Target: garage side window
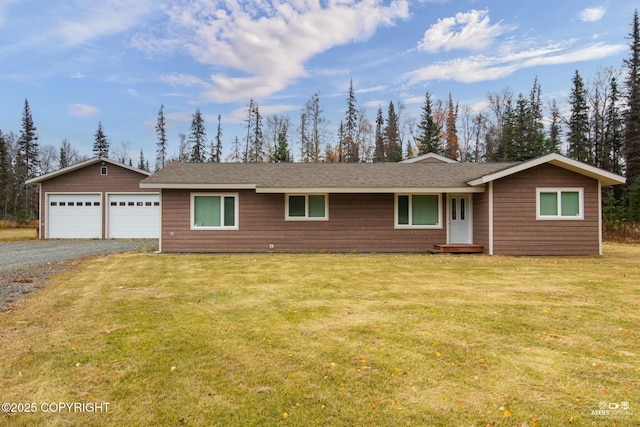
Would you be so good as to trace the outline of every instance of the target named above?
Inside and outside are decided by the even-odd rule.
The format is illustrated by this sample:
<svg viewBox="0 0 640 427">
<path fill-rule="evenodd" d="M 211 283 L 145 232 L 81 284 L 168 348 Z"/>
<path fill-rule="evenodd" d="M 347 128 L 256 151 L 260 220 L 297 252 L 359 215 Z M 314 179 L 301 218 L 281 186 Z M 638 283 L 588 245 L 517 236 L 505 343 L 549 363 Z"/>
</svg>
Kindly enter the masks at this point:
<svg viewBox="0 0 640 427">
<path fill-rule="evenodd" d="M 238 230 L 238 193 L 191 193 L 191 229 L 198 230 Z"/>
<path fill-rule="evenodd" d="M 583 188 L 537 188 L 537 220 L 543 220 L 547 219 L 556 220 L 580 220 L 584 219 L 583 208 Z"/>
</svg>

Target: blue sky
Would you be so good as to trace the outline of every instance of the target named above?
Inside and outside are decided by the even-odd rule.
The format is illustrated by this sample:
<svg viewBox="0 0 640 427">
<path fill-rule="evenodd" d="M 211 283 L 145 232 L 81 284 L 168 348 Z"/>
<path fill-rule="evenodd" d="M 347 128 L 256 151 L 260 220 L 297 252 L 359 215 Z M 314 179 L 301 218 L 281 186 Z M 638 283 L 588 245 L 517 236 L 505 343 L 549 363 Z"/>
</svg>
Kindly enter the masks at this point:
<svg viewBox="0 0 640 427">
<path fill-rule="evenodd" d="M 147 158 L 154 158 L 156 137 L 154 128 L 160 103 L 165 105 L 170 154 L 177 154 L 179 133 L 187 133 L 196 107 L 204 114 L 209 140 L 215 136 L 217 115 L 222 115 L 224 153 L 229 153 L 234 136 L 242 138 L 245 110 L 250 98 L 257 100 L 262 115 L 288 115 L 295 127 L 303 104 L 318 91 L 331 137 L 344 117 L 349 80 L 353 79 L 358 107 L 365 107 L 372 122 L 379 105 L 403 102 L 407 116 L 419 117 L 426 90 L 436 99 L 447 99 L 449 94 L 463 106 L 482 108 L 487 93 L 509 88 L 516 93 L 528 93 L 537 75 L 547 103 L 554 99 L 565 105 L 576 68 L 587 82 L 603 66 L 620 69 L 629 52 L 627 35 L 630 31 L 634 6 L 627 0 L 448 1 L 444 0 L 387 1 L 365 0 L 224 0 L 0 0 L 0 130 L 19 132 L 24 99 L 28 98 L 41 144 L 58 146 L 64 137 L 81 153 L 90 155 L 97 125 L 101 122 L 114 150 L 126 144 L 135 163 L 141 148 Z"/>
</svg>

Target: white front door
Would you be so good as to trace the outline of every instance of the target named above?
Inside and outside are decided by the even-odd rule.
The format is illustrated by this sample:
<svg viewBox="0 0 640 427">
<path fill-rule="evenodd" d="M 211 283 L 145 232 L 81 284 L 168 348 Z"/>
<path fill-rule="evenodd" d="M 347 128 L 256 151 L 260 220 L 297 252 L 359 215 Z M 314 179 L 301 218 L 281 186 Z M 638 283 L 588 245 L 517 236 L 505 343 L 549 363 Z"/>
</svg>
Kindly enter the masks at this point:
<svg viewBox="0 0 640 427">
<path fill-rule="evenodd" d="M 449 244 L 472 244 L 472 229 L 471 206 L 471 196 L 467 194 L 468 195 L 450 195 L 449 197 L 448 222 Z"/>
</svg>

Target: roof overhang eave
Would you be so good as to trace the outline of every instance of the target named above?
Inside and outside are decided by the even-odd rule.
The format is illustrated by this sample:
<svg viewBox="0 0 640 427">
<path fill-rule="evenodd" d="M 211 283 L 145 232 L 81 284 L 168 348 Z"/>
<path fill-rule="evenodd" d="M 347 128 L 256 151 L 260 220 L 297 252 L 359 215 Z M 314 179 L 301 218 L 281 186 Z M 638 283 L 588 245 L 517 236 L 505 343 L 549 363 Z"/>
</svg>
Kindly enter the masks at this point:
<svg viewBox="0 0 640 427">
<path fill-rule="evenodd" d="M 484 192 L 484 187 L 477 188 L 469 187 L 431 187 L 409 186 L 401 187 L 259 187 L 255 189 L 257 193 L 315 193 L 325 193 L 370 194 L 377 194 L 386 193 L 390 194 L 399 193 L 477 193 Z"/>
<path fill-rule="evenodd" d="M 211 189 L 220 190 L 231 190 L 252 189 L 256 189 L 256 184 L 230 184 L 200 183 L 166 183 L 144 182 L 140 182 L 139 187 L 145 189 L 174 189 L 197 190 L 207 190 Z"/>
<path fill-rule="evenodd" d="M 271 194 L 302 193 L 350 193 L 348 194 L 364 193 L 370 194 L 381 193 L 481 193 L 485 191 L 484 186 L 472 187 L 405 187 L 373 187 L 369 188 L 365 187 L 259 187 L 254 184 L 223 184 L 209 183 L 205 184 L 201 183 L 196 184 L 192 183 L 164 183 L 140 182 L 140 188 L 147 189 L 170 189 L 193 190 L 254 190 L 258 193 Z"/>
</svg>

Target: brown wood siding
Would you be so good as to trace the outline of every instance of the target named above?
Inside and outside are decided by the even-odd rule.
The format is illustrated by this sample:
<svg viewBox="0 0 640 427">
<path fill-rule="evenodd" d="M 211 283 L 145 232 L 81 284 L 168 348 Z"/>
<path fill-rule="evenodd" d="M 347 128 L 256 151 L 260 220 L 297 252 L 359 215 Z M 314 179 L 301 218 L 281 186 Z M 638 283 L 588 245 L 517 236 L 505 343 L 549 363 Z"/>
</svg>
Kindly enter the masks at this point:
<svg viewBox="0 0 640 427">
<path fill-rule="evenodd" d="M 329 194 L 329 221 L 285 221 L 285 196 L 281 194 L 258 194 L 251 190 L 239 191 L 239 230 L 190 230 L 190 190 L 162 190 L 162 252 L 271 252 L 269 245 L 274 244 L 274 251 L 287 252 L 423 252 L 432 248 L 434 244 L 446 242 L 445 229 L 419 229 L 399 230 L 394 228 L 394 194 Z"/>
<path fill-rule="evenodd" d="M 107 175 L 100 175 L 102 164 L 96 163 L 74 171 L 52 178 L 41 183 L 40 206 L 40 235 L 42 239 L 46 234 L 46 201 L 45 197 L 46 193 L 102 193 L 101 201 L 102 211 L 102 237 L 105 238 L 106 216 L 106 193 L 123 193 L 146 192 L 159 193 L 154 189 L 141 189 L 139 185 L 140 181 L 148 176 L 111 164 L 107 164 Z"/>
<path fill-rule="evenodd" d="M 523 255 L 591 255 L 599 253 L 598 181 L 552 165 L 545 164 L 511 176 L 494 181 L 494 254 Z M 584 220 L 536 220 L 536 188 L 542 187 L 558 188 L 575 187 L 584 188 Z"/>
<path fill-rule="evenodd" d="M 473 243 L 475 244 L 484 246 L 485 253 L 489 253 L 489 223 L 488 184 L 485 188 L 485 193 L 473 193 Z"/>
</svg>

